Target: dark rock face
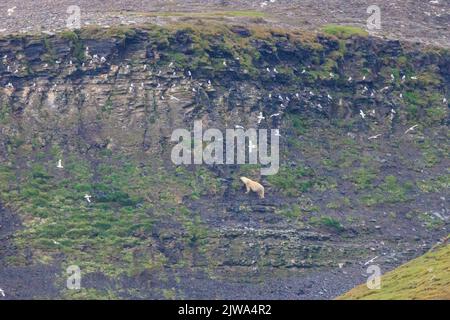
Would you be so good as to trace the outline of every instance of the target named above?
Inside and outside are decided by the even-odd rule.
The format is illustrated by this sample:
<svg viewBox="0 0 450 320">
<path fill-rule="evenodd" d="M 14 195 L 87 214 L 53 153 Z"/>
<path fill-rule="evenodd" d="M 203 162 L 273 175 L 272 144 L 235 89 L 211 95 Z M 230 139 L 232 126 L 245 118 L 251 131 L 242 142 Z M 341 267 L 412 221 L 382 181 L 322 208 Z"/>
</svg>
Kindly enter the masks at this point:
<svg viewBox="0 0 450 320">
<path fill-rule="evenodd" d="M 447 231 L 448 219 L 438 219 L 431 211 L 448 218 L 446 187 L 448 183 L 448 136 L 449 52 L 444 50 L 429 50 L 396 41 L 384 41 L 370 37 L 342 39 L 324 35 L 304 39 L 292 34 L 269 33 L 269 37 L 256 36 L 251 28 L 227 27 L 216 33 L 206 30 L 185 29 L 174 31 L 156 28 L 72 34 L 0 40 L 0 109 L 1 200 L 25 223 L 19 231 L 9 232 L 7 246 L 17 246 L 16 257 L 29 253 L 25 262 L 18 258 L 0 261 L 8 268 L 55 268 L 60 271 L 54 280 L 60 297 L 195 298 L 331 298 L 363 281 L 364 262 L 376 256 L 384 271 L 422 253 Z M 191 129 L 194 120 L 202 119 L 204 126 L 223 130 L 240 124 L 246 128 L 281 129 L 280 171 L 276 176 L 259 177 L 259 167 L 235 166 L 176 166 L 170 161 L 172 131 L 177 128 Z M 86 275 L 85 290 L 76 294 L 65 289 L 65 266 L 78 264 Z M 238 178 L 243 175 L 254 177 L 266 187 L 266 199 L 258 199 L 255 194 L 245 195 Z M 51 290 L 33 293 L 34 298 L 56 294 Z M 65 163 L 63 170 L 55 167 L 59 158 Z M 92 204 L 85 201 L 85 194 L 92 195 Z M 260 111 L 266 119 L 257 123 Z"/>
</svg>

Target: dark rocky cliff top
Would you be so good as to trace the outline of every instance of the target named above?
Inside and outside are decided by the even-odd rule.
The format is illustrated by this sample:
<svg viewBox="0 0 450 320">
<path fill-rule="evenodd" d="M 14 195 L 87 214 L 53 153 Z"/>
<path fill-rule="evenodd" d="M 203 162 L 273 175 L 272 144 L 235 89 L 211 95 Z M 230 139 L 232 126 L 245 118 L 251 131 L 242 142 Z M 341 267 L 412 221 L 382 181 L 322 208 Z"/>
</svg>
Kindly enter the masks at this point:
<svg viewBox="0 0 450 320">
<path fill-rule="evenodd" d="M 82 25 L 116 26 L 120 24 L 131 25 L 149 22 L 163 24 L 169 21 L 203 18 L 234 22 L 266 24 L 271 27 L 298 28 L 316 30 L 327 24 L 346 24 L 365 27 L 368 16 L 366 9 L 371 3 L 359 0 L 279 0 L 272 1 L 218 0 L 134 0 L 124 1 L 102 0 L 80 0 L 75 2 L 68 0 L 57 1 L 43 0 L 24 1 L 16 0 L 9 0 L 0 2 L 0 10 L 3 14 L 0 23 L 0 33 L 50 31 L 65 28 L 67 16 L 66 9 L 75 4 L 81 8 Z M 446 47 L 450 47 L 450 2 L 446 0 L 431 1 L 425 0 L 381 0 L 374 3 L 381 8 L 382 29 L 375 34 L 390 38 L 421 42 Z M 7 12 L 15 7 L 13 11 Z"/>
</svg>

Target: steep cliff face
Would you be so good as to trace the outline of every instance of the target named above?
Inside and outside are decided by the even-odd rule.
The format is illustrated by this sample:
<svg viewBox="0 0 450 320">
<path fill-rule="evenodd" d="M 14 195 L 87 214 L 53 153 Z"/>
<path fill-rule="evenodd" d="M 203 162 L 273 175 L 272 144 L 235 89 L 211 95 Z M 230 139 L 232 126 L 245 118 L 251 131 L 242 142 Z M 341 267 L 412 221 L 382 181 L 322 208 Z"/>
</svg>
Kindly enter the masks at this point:
<svg viewBox="0 0 450 320">
<path fill-rule="evenodd" d="M 449 184 L 448 103 L 450 76 L 450 56 L 447 49 L 427 48 L 353 34 L 344 28 L 330 27 L 325 34 L 295 33 L 222 25 L 198 26 L 179 25 L 164 27 L 89 29 L 52 35 L 10 36 L 0 40 L 0 129 L 0 181 L 2 210 L 0 233 L 3 239 L 0 276 L 11 289 L 11 296 L 186 298 L 332 298 L 364 280 L 366 260 L 378 256 L 376 261 L 385 271 L 422 253 L 448 231 L 448 188 Z M 202 120 L 204 128 L 271 128 L 280 130 L 280 173 L 261 178 L 259 165 L 205 165 L 175 166 L 171 161 L 171 134 L 177 127 L 191 130 L 195 120 Z M 245 195 L 238 178 L 242 174 L 261 181 L 266 187 L 267 198 Z M 83 273 L 83 290 L 75 291 L 65 289 L 66 267 L 77 264 Z M 34 290 L 16 287 L 18 273 Z M 38 279 L 46 278 L 51 285 L 40 291 Z M 260 111 L 265 117 L 258 124 Z"/>
</svg>

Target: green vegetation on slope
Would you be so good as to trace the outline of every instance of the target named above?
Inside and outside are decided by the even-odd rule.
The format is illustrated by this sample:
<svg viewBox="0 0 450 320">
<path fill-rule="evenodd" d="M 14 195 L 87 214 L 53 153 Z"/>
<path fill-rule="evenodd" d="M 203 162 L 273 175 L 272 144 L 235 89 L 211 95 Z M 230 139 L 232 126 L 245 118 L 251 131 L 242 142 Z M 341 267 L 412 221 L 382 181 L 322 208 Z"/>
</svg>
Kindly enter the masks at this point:
<svg viewBox="0 0 450 320">
<path fill-rule="evenodd" d="M 323 27 L 323 32 L 327 34 L 336 36 L 340 38 L 345 38 L 343 39 L 349 38 L 353 36 L 368 36 L 368 32 L 361 28 L 352 26 L 336 25 L 331 24 Z"/>
<path fill-rule="evenodd" d="M 413 260 L 394 270 L 383 275 L 381 281 L 381 289 L 377 290 L 369 290 L 365 284 L 358 286 L 337 299 L 352 299 L 389 300 L 396 299 L 405 300 L 446 299 L 450 299 L 450 245 L 446 245 Z"/>
</svg>

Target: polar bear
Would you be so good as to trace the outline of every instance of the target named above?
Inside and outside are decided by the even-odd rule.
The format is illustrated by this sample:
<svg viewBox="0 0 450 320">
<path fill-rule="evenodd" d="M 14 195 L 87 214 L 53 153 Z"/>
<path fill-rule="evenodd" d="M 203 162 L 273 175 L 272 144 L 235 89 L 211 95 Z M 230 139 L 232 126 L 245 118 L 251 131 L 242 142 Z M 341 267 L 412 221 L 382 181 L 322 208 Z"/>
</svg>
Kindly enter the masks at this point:
<svg viewBox="0 0 450 320">
<path fill-rule="evenodd" d="M 264 187 L 259 183 L 245 177 L 240 177 L 240 180 L 245 184 L 246 190 L 246 194 L 250 192 L 250 190 L 257 193 L 262 200 L 264 197 Z"/>
</svg>

